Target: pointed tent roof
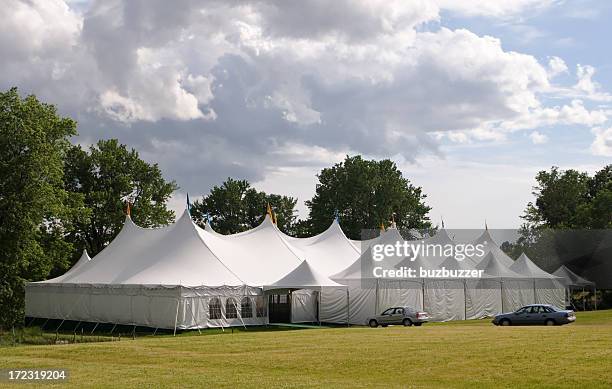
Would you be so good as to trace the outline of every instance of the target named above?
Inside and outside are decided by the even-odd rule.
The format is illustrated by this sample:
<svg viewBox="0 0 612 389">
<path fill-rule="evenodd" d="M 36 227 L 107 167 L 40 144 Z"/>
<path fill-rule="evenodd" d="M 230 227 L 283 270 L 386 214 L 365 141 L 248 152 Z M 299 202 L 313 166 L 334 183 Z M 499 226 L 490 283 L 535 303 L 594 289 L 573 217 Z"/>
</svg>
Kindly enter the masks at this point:
<svg viewBox="0 0 612 389">
<path fill-rule="evenodd" d="M 495 278 L 523 278 L 521 275 L 511 270 L 502 263 L 493 253 L 489 252 L 483 259 L 475 268 L 479 270 L 484 270 L 485 275 Z"/>
<path fill-rule="evenodd" d="M 556 271 L 552 273 L 555 276 L 562 278 L 564 283 L 568 286 L 579 286 L 581 287 L 586 286 L 591 287 L 595 285 L 595 283 L 588 280 L 578 275 L 564 265 L 561 265 Z"/>
<path fill-rule="evenodd" d="M 339 280 L 346 279 L 363 279 L 376 278 L 371 276 L 373 268 L 375 267 L 381 266 L 387 269 L 393 269 L 397 263 L 404 259 L 404 257 L 400 257 L 386 258 L 385 261 L 381 262 L 374 261 L 372 254 L 373 246 L 379 244 L 395 244 L 397 241 L 403 244 L 404 240 L 403 238 L 396 229 L 390 229 L 380 234 L 381 235 L 368 241 L 368 245 L 363 247 L 364 250 L 362 254 L 347 267 L 343 270 L 330 276 L 330 278 Z"/>
<path fill-rule="evenodd" d="M 341 271 L 328 277 L 334 280 L 354 280 L 376 278 L 372 276 L 371 277 L 374 267 L 379 266 L 377 262 L 373 260 L 372 253 L 372 248 L 370 245 L 363 254 L 347 267 Z"/>
<path fill-rule="evenodd" d="M 421 255 L 417 255 L 414 260 L 410 257 L 405 257 L 395 265 L 395 268 L 399 268 L 404 267 L 417 270 L 421 268 L 430 270 L 437 269 L 437 266 L 431 262 L 428 258 Z"/>
<path fill-rule="evenodd" d="M 472 243 L 475 244 L 485 244 L 492 243 L 496 246 L 498 246 L 497 244 L 490 234 L 488 228 L 486 228 L 479 237 L 475 239 Z"/>
<path fill-rule="evenodd" d="M 522 253 L 516 261 L 510 266 L 510 270 L 512 270 L 519 274 L 532 278 L 553 279 L 559 278 L 546 272 L 540 268 L 528 258 L 526 254 Z"/>
<path fill-rule="evenodd" d="M 319 271 L 327 276 L 334 274 L 340 271 L 353 263 L 361 254 L 360 250 L 353 246 L 343 232 L 336 219 L 334 220 L 327 230 L 315 236 L 307 238 L 296 238 L 282 234 L 289 244 L 303 252 L 308 260 L 309 264 Z"/>
<path fill-rule="evenodd" d="M 440 263 L 439 267 L 441 268 L 443 267 L 447 269 L 454 270 L 473 270 L 474 268 L 470 263 L 465 260 L 465 259 L 460 261 L 456 259 L 456 258 L 452 256 L 448 256 L 445 260 Z"/>
<path fill-rule="evenodd" d="M 436 234 L 426 239 L 425 240 L 426 243 L 433 244 L 438 244 L 443 245 L 450 244 L 452 245 L 456 243 L 450 238 L 446 229 L 442 228 L 442 229 L 438 230 Z"/>
<path fill-rule="evenodd" d="M 305 259 L 302 263 L 286 275 L 277 281 L 268 285 L 263 286 L 263 290 L 278 289 L 312 289 L 317 290 L 323 287 L 346 287 L 338 283 L 337 283 L 313 268 Z"/>
<path fill-rule="evenodd" d="M 62 282 L 66 278 L 75 273 L 81 267 L 88 264 L 92 260 L 88 254 L 86 249 L 84 249 L 81 256 L 78 260 L 67 272 L 60 276 L 47 280 L 41 282 L 52 283 Z"/>
<path fill-rule="evenodd" d="M 249 286 L 261 286 L 269 284 L 279 279 L 293 269 L 307 258 L 303 251 L 292 245 L 284 238 L 282 233 L 272 221 L 270 215 L 266 215 L 263 222 L 258 226 L 250 230 L 230 235 L 214 234 L 198 227 L 196 228 L 199 235 L 206 244 L 223 262 L 231 270 Z"/>
<path fill-rule="evenodd" d="M 61 282 L 70 283 L 97 284 L 121 284 L 206 286 L 239 285 L 244 284 L 210 249 L 200 237 L 189 214 L 186 210 L 175 223 L 164 227 L 151 229 L 138 227 L 127 217 L 122 229 L 115 239 L 88 264 L 80 267 L 64 278 Z"/>
<path fill-rule="evenodd" d="M 474 260 L 477 262 L 481 262 L 487 255 L 488 253 L 492 253 L 497 259 L 500 262 L 506 267 L 510 267 L 514 264 L 514 260 L 507 255 L 499 246 L 490 234 L 488 229 L 485 229 L 481 235 L 477 239 L 472 242 L 473 246 L 482 245 L 484 246 L 484 254 L 481 256 L 474 256 Z"/>
</svg>

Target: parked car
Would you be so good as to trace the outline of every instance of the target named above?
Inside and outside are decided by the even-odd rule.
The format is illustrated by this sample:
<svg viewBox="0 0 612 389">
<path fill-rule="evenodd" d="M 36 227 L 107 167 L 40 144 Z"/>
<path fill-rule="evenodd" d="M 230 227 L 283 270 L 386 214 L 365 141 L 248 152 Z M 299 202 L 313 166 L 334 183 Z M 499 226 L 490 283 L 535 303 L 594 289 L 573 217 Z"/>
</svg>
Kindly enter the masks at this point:
<svg viewBox="0 0 612 389">
<path fill-rule="evenodd" d="M 379 315 L 368 318 L 367 322 L 370 327 L 377 327 L 380 325 L 384 327 L 391 325 L 420 326 L 424 323 L 428 322 L 430 318 L 427 312 L 418 311 L 410 307 L 403 306 L 405 307 L 393 307 L 387 309 Z"/>
<path fill-rule="evenodd" d="M 563 310 L 548 304 L 532 304 L 523 307 L 514 312 L 500 314 L 494 317 L 492 323 L 496 325 L 508 326 L 511 325 L 555 325 L 568 324 L 574 322 L 576 319 L 575 314 L 573 310 Z"/>
</svg>

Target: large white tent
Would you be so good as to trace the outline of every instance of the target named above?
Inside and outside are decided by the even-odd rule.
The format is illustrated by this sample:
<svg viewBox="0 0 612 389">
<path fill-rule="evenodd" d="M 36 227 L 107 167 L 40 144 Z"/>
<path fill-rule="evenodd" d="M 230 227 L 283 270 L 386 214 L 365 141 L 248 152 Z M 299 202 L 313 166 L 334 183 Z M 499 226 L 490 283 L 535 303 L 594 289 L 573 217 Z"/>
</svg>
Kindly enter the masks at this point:
<svg viewBox="0 0 612 389">
<path fill-rule="evenodd" d="M 187 329 L 265 324 L 269 322 L 269 307 L 281 300 L 290 305 L 291 322 L 328 322 L 365 324 L 367 318 L 389 306 L 406 305 L 429 311 L 436 320 L 453 320 L 485 317 L 528 303 L 547 302 L 559 305 L 559 290 L 564 288 L 555 284 L 556 278 L 541 270 L 524 255 L 516 263 L 495 244 L 487 229 L 475 242 L 486 246 L 486 255 L 462 260 L 437 254 L 429 256 L 386 258 L 386 269 L 482 269 L 483 279 L 468 281 L 448 279 L 374 277 L 373 268 L 381 264 L 372 259 L 372 246 L 405 242 L 397 229 L 392 228 L 367 241 L 351 241 L 344 234 L 336 219 L 325 232 L 312 237 L 295 239 L 281 232 L 268 215 L 258 227 L 238 234 L 224 235 L 217 233 L 208 224 L 203 230 L 192 221 L 189 212 L 185 212 L 176 222 L 166 227 L 151 229 L 137 227 L 128 216 L 120 233 L 105 249 L 92 258 L 86 254 L 64 275 L 47 281 L 28 283 L 26 287 L 26 315 L 30 317 L 137 325 L 158 328 Z M 455 244 L 444 229 L 438 234 L 415 243 L 450 245 Z M 275 298 L 290 292 L 290 299 Z M 548 284 L 537 284 L 544 279 Z"/>
</svg>

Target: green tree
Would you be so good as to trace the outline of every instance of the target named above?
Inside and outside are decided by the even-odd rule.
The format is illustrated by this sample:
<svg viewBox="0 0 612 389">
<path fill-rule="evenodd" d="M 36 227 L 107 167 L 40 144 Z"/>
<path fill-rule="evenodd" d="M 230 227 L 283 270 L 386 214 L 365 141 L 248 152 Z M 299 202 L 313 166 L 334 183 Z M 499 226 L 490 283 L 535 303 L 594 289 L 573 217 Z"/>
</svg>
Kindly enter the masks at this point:
<svg viewBox="0 0 612 389">
<path fill-rule="evenodd" d="M 262 222 L 266 214 L 267 204 L 271 206 L 276 217 L 278 228 L 287 233 L 292 233 L 296 219 L 295 210 L 296 200 L 290 197 L 274 194 L 267 194 L 251 187 L 248 181 L 229 178 L 219 186 L 214 186 L 206 196 L 200 201 L 195 201 L 191 208 L 191 215 L 199 225 L 204 226 L 208 216 L 214 229 L 223 234 L 232 234 L 254 228 Z"/>
<path fill-rule="evenodd" d="M 536 198 L 535 202 L 529 202 L 522 218 L 527 222 L 526 228 L 553 228 L 557 229 L 610 228 L 612 224 L 612 165 L 608 165 L 591 177 L 586 173 L 577 171 L 572 169 L 563 171 L 556 167 L 552 167 L 550 171 L 540 171 L 536 176 L 537 185 L 534 189 L 533 194 Z"/>
<path fill-rule="evenodd" d="M 77 224 L 76 230 L 67 238 L 79 248 L 75 253 L 77 257 L 83 245 L 91 255 L 97 254 L 115 237 L 122 227 L 125 219 L 126 201 L 131 203 L 131 216 L 135 223 L 143 227 L 156 227 L 168 224 L 174 220 L 174 211 L 167 209 L 167 203 L 173 192 L 178 188 L 174 181 L 166 181 L 157 164 L 150 164 L 140 159 L 138 152 L 121 144 L 115 139 L 99 141 L 96 145 L 92 145 L 87 152 L 79 146 L 73 146 L 69 151 L 66 158 L 65 188 L 73 192 L 83 194 L 85 206 L 91 210 L 91 218 Z"/>
<path fill-rule="evenodd" d="M 82 198 L 65 190 L 63 183 L 63 159 L 70 145 L 68 138 L 76 134 L 76 123 L 71 119 L 58 116 L 54 106 L 40 102 L 34 95 L 22 99 L 15 89 L 0 93 L 0 312 L 0 328 L 17 324 L 23 321 L 24 293 L 24 281 L 46 278 L 54 267 L 64 267 L 66 255 L 72 251 L 72 247 L 63 237 L 74 228 L 73 222 L 88 217 L 82 205 Z"/>
<path fill-rule="evenodd" d="M 319 233 L 327 229 L 337 210 L 344 232 L 351 239 L 360 239 L 362 229 L 377 229 L 383 222 L 386 226 L 393 217 L 398 228 L 430 228 L 431 224 L 427 215 L 431 208 L 424 203 L 425 196 L 420 187 L 413 186 L 408 179 L 404 178 L 394 162 L 387 159 L 379 161 L 365 160 L 360 156 L 347 156 L 344 161 L 321 171 L 317 176 L 319 180 L 314 197 L 306 203 L 310 210 L 308 230 L 312 234 Z"/>
</svg>

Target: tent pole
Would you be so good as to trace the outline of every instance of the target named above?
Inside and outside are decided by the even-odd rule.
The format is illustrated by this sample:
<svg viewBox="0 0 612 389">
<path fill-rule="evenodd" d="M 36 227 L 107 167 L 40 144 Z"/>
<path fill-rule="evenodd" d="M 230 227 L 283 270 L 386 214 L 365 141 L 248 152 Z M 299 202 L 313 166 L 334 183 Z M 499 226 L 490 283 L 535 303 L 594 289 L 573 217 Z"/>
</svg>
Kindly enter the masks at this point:
<svg viewBox="0 0 612 389">
<path fill-rule="evenodd" d="M 597 310 L 597 290 L 595 286 L 594 287 L 594 309 Z"/>
<path fill-rule="evenodd" d="M 190 312 L 196 326 L 199 334 L 201 334 L 200 328 L 197 322 L 197 320 L 194 314 L 193 310 L 193 304 L 191 304 L 192 306 L 190 309 Z"/>
<path fill-rule="evenodd" d="M 464 320 L 467 320 L 467 282 L 465 278 L 464 281 Z"/>
<path fill-rule="evenodd" d="M 380 279 L 376 278 L 375 297 L 375 315 L 378 314 L 379 310 L 379 306 L 378 302 L 379 298 L 379 280 Z"/>
<path fill-rule="evenodd" d="M 422 310 L 425 311 L 425 281 L 423 278 L 422 283 Z"/>
<path fill-rule="evenodd" d="M 246 331 L 247 328 L 242 318 L 241 313 L 241 305 L 239 310 L 238 307 L 236 303 L 234 303 L 234 305 L 236 309 L 237 315 L 240 320 L 242 324 Z M 234 300 L 235 302 L 235 299 Z"/>
<path fill-rule="evenodd" d="M 176 311 L 174 327 L 173 336 L 176 336 L 176 331 L 178 318 L 179 308 L 180 300 L 177 296 L 177 300 Z"/>
<path fill-rule="evenodd" d="M 583 286 L 582 290 L 582 294 L 583 306 L 583 311 L 586 311 L 586 298 L 584 294 L 585 290 Z"/>
<path fill-rule="evenodd" d="M 350 301 L 348 285 L 346 290 L 347 300 L 347 327 L 350 327 Z"/>
<path fill-rule="evenodd" d="M 321 292 L 320 289 L 317 293 L 317 301 L 318 299 L 317 308 L 317 316 L 319 327 L 321 326 L 320 310 L 321 300 Z"/>
<path fill-rule="evenodd" d="M 99 322 L 97 322 L 92 330 L 90 334 L 92 334 L 96 331 L 95 330 L 99 324 Z"/>
<path fill-rule="evenodd" d="M 504 311 L 504 307 L 503 290 L 503 279 L 500 279 L 500 292 L 501 304 L 501 308 L 502 314 Z"/>
</svg>

